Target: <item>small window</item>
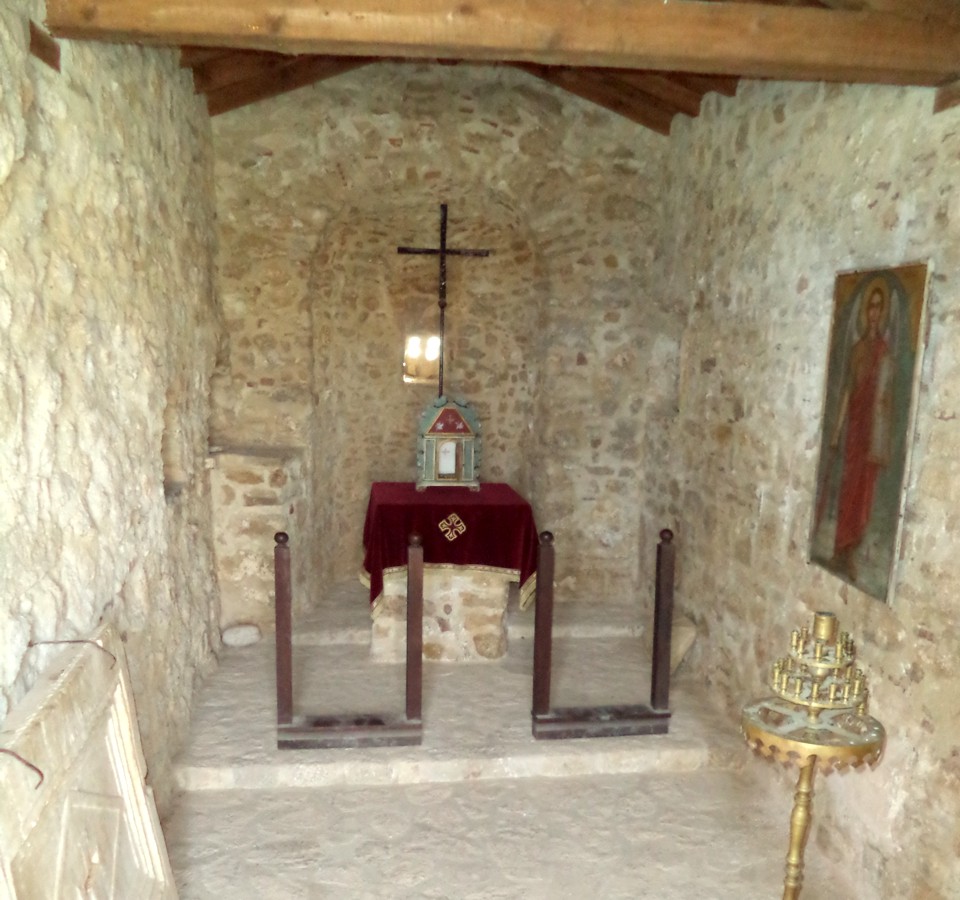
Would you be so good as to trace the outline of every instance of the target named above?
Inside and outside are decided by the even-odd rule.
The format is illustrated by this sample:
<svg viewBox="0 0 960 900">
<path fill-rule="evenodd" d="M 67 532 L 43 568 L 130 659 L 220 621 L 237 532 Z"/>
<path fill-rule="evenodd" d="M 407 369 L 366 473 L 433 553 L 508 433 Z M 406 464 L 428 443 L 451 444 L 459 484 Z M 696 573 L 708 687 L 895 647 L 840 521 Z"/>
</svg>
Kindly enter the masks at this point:
<svg viewBox="0 0 960 900">
<path fill-rule="evenodd" d="M 403 364 L 403 382 L 408 383 L 435 383 L 439 378 L 440 338 L 436 335 L 408 335 L 405 344 Z"/>
</svg>

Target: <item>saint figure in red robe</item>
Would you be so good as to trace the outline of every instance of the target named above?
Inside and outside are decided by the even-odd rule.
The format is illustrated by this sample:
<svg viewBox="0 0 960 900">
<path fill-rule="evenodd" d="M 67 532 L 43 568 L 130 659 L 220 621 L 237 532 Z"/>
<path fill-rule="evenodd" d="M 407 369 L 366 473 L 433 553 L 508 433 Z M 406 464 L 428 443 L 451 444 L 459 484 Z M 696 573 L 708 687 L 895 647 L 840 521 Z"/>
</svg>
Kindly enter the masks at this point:
<svg viewBox="0 0 960 900">
<path fill-rule="evenodd" d="M 857 574 L 855 554 L 867 531 L 873 506 L 876 483 L 881 470 L 890 463 L 892 432 L 892 388 L 893 366 L 889 345 L 882 332 L 887 313 L 887 299 L 881 287 L 873 287 L 861 314 L 860 333 L 850 352 L 846 378 L 836 426 L 831 444 L 838 448 L 845 429 L 842 457 L 842 471 L 837 498 L 837 520 L 832 565 L 855 581 Z"/>
</svg>

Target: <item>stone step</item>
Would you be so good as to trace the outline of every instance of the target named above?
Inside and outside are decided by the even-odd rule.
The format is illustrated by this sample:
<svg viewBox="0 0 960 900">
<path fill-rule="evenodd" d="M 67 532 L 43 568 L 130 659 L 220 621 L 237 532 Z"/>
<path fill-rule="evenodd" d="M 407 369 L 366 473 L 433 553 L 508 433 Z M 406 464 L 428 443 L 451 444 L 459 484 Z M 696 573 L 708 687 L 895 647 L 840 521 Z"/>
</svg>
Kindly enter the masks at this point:
<svg viewBox="0 0 960 900">
<path fill-rule="evenodd" d="M 298 616 L 294 628 L 293 643 L 298 646 L 326 646 L 340 644 L 369 644 L 371 628 L 367 590 L 362 585 L 350 583 L 337 586 L 316 604 L 309 614 Z M 598 638 L 639 637 L 647 631 L 647 623 L 643 619 L 644 610 L 637 603 L 615 602 L 596 603 L 562 603 L 555 607 L 553 629 L 554 638 Z M 507 639 L 532 640 L 534 631 L 534 608 L 520 610 L 513 595 L 507 611 Z"/>
<path fill-rule="evenodd" d="M 370 624 L 354 625 L 326 624 L 312 617 L 297 623 L 294 629 L 293 643 L 297 646 L 369 645 L 371 638 Z M 638 623 L 612 621 L 608 622 L 586 622 L 575 619 L 567 621 L 561 612 L 553 627 L 553 637 L 558 638 L 594 638 L 641 637 L 645 632 L 644 627 Z M 527 618 L 508 618 L 507 627 L 508 639 L 533 640 L 534 634 L 532 615 Z"/>
<path fill-rule="evenodd" d="M 423 745 L 411 747 L 281 751 L 276 749 L 273 642 L 223 650 L 221 665 L 200 692 L 188 743 L 176 766 L 176 783 L 182 791 L 411 784 L 536 777 L 565 777 L 607 774 L 688 772 L 705 769 L 740 769 L 750 755 L 738 734 L 738 723 L 716 713 L 702 685 L 681 677 L 674 682 L 670 731 L 665 735 L 562 741 L 535 741 L 531 735 L 532 641 L 519 636 L 510 642 L 507 656 L 494 662 L 424 664 Z M 372 663 L 363 644 L 296 645 L 294 656 L 295 714 L 321 714 L 401 712 L 403 708 L 403 666 Z M 649 702 L 649 662 L 642 640 L 635 637 L 558 639 L 554 643 L 553 706 L 641 703 Z"/>
</svg>

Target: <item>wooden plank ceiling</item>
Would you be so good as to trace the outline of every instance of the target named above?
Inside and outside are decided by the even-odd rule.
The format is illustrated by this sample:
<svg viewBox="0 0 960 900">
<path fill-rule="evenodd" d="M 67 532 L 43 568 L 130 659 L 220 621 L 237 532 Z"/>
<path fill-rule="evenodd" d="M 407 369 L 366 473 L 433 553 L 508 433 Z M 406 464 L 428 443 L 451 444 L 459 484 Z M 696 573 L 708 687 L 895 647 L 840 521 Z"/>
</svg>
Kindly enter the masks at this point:
<svg viewBox="0 0 960 900">
<path fill-rule="evenodd" d="M 710 90 L 731 96 L 736 92 L 738 79 L 734 77 L 590 67 L 547 66 L 530 63 L 516 63 L 511 65 L 663 134 L 668 134 L 673 117 L 681 113 L 694 118 L 698 113 L 702 97 Z M 320 81 L 377 61 L 374 57 L 352 57 L 313 55 L 290 56 L 278 53 L 227 48 L 204 48 L 188 46 L 181 49 L 181 64 L 192 69 L 196 91 L 206 96 L 209 112 L 213 116 Z"/>
<path fill-rule="evenodd" d="M 868 0 L 784 0 L 780 2 L 699 2 L 695 0 L 445 0 L 331 0 L 322 6 L 315 0 L 207 0 L 199 6 L 192 0 L 48 0 L 48 26 L 55 35 L 73 38 L 180 46 L 182 64 L 192 70 L 197 91 L 205 96 L 212 116 L 385 59 L 417 59 L 451 63 L 463 60 L 510 65 L 666 135 L 675 115 L 697 116 L 703 95 L 711 91 L 733 95 L 740 77 L 942 86 L 955 94 L 960 67 L 960 5 L 954 0 Z"/>
</svg>

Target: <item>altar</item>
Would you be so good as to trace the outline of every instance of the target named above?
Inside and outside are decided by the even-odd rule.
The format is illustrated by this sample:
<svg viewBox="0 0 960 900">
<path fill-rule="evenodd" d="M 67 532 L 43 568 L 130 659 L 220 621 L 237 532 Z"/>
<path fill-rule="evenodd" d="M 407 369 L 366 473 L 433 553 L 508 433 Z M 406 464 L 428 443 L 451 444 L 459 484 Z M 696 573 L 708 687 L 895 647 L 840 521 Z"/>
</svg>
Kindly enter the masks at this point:
<svg viewBox="0 0 960 900">
<path fill-rule="evenodd" d="M 421 535 L 425 560 L 423 641 L 425 658 L 437 660 L 475 660 L 500 658 L 506 651 L 505 617 L 511 583 L 519 584 L 521 608 L 529 604 L 535 590 L 538 538 L 531 505 L 506 483 L 484 483 L 477 490 L 464 487 L 430 487 L 418 491 L 412 482 L 377 482 L 372 487 L 363 531 L 364 557 L 362 578 L 369 588 L 372 617 L 371 653 L 374 658 L 385 661 L 402 660 L 405 646 L 406 589 L 405 568 L 409 536 L 414 533 Z"/>
</svg>

